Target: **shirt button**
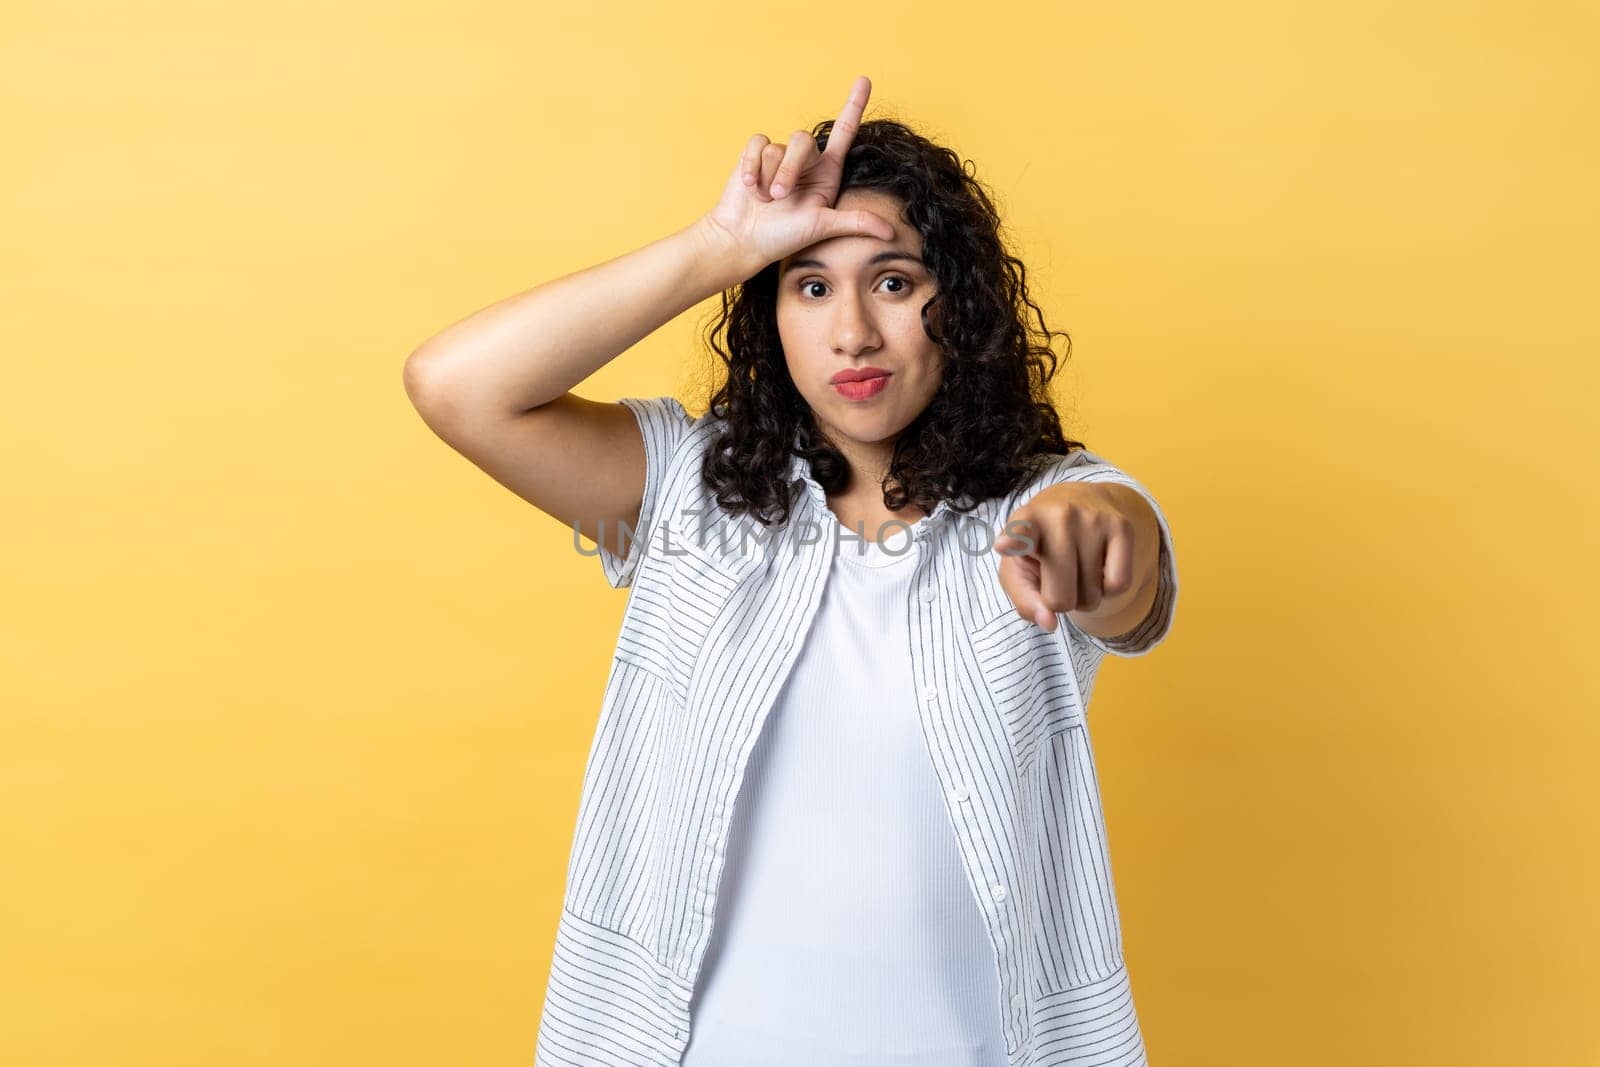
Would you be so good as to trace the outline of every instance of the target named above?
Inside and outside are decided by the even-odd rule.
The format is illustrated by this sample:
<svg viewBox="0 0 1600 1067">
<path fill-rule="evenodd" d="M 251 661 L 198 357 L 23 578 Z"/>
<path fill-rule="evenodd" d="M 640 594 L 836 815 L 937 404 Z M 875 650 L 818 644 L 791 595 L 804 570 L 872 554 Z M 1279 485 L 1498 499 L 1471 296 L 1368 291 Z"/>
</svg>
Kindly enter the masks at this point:
<svg viewBox="0 0 1600 1067">
<path fill-rule="evenodd" d="M 1005 900 L 1007 896 L 1007 890 L 1005 886 L 997 884 L 992 886 L 991 891 L 991 895 L 996 902 L 1001 902 Z"/>
<path fill-rule="evenodd" d="M 925 701 L 934 701 L 938 696 L 938 688 L 931 684 L 923 687 L 921 695 Z"/>
<path fill-rule="evenodd" d="M 964 785 L 958 785 L 953 788 L 952 794 L 955 800 L 959 802 L 968 800 L 970 796 L 970 790 Z"/>
<path fill-rule="evenodd" d="M 1024 996 L 1019 993 L 1012 996 L 1011 1003 L 1014 1008 L 1019 1008 L 1023 1007 L 1025 1000 Z"/>
<path fill-rule="evenodd" d="M 937 597 L 937 590 L 930 585 L 921 592 L 921 599 L 925 602 L 933 602 Z"/>
</svg>

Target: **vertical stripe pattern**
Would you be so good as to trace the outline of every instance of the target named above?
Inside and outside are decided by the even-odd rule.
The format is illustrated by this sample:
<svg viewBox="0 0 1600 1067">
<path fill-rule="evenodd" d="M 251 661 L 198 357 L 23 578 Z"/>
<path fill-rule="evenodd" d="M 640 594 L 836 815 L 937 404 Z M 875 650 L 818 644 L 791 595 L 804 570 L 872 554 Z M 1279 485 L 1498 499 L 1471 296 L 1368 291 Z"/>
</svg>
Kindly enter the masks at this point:
<svg viewBox="0 0 1600 1067">
<path fill-rule="evenodd" d="M 1104 656 L 1145 656 L 1171 632 L 1178 580 L 1167 519 L 1146 488 L 1095 454 L 1081 451 L 1055 458 L 1024 488 L 963 515 L 941 503 L 923 526 L 905 607 L 920 728 L 992 953 L 1008 1067 L 1135 1067 L 1147 1060 L 1124 960 L 1120 922 L 1086 712 L 1095 674 Z M 678 1064 L 693 1025 L 690 1003 L 712 933 L 735 801 L 753 750 L 820 604 L 840 526 L 803 461 L 792 459 L 795 511 L 764 545 L 740 540 L 755 524 L 723 518 L 700 481 L 700 460 L 719 427 L 710 416 L 694 419 L 671 397 L 624 398 L 639 424 L 646 455 L 646 484 L 633 540 L 606 530 L 597 553 L 608 584 L 630 590 L 585 772 L 555 949 L 535 1050 L 535 1066 Z M 1064 623 L 1051 634 L 1020 618 L 998 584 L 992 539 L 1011 511 L 1045 487 L 1071 480 L 1110 481 L 1137 489 L 1156 511 L 1162 535 L 1157 607 L 1134 631 L 1107 641 Z"/>
</svg>

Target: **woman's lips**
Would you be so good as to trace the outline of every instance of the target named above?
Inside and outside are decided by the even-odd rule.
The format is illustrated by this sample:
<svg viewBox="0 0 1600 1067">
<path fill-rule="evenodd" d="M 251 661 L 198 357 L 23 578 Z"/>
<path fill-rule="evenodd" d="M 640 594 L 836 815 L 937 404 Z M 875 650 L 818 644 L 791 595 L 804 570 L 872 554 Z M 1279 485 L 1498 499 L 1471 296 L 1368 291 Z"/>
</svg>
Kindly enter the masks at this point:
<svg viewBox="0 0 1600 1067">
<path fill-rule="evenodd" d="M 864 400 L 876 395 L 886 387 L 891 375 L 885 374 L 879 376 L 857 381 L 845 381 L 834 383 L 833 387 L 845 398 L 851 400 Z"/>
</svg>

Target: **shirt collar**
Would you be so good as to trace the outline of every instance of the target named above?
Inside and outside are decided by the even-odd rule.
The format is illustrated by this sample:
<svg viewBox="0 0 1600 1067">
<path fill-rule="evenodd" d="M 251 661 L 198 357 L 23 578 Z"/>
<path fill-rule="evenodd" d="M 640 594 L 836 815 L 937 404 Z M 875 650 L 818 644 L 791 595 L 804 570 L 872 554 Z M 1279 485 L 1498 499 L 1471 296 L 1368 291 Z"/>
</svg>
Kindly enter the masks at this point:
<svg viewBox="0 0 1600 1067">
<path fill-rule="evenodd" d="M 820 514 L 833 514 L 827 504 L 826 492 L 811 474 L 809 461 L 805 457 L 791 453 L 788 474 L 788 482 L 791 486 L 798 482 L 803 484 L 807 494 L 816 506 Z M 924 535 L 943 522 L 952 511 L 947 500 L 940 500 L 927 516 L 910 525 L 914 536 Z"/>
</svg>

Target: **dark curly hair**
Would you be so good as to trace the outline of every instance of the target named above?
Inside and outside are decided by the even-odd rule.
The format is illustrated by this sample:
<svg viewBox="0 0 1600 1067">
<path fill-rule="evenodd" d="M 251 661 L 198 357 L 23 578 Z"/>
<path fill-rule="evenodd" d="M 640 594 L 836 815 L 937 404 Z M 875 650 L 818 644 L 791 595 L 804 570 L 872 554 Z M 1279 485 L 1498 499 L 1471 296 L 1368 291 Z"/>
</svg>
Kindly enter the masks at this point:
<svg viewBox="0 0 1600 1067">
<path fill-rule="evenodd" d="M 861 123 L 844 162 L 840 189 L 868 188 L 893 194 L 904 206 L 904 220 L 923 236 L 922 258 L 935 280 L 935 294 L 921 309 L 923 329 L 944 353 L 944 378 L 932 401 L 898 437 L 884 484 L 884 505 L 894 511 L 913 505 L 929 513 L 941 499 L 961 513 L 1020 486 L 1045 456 L 1087 447 L 1065 436 L 1047 389 L 1059 366 L 1049 339 L 1067 334 L 1049 330 L 1037 305 L 1028 297 L 1023 263 L 1006 251 L 999 216 L 986 192 L 955 154 L 895 120 L 881 119 Z M 777 325 L 778 263 L 774 262 L 740 285 L 721 294 L 721 314 L 706 332 L 706 342 L 726 366 L 726 379 L 710 398 L 709 413 L 726 423 L 707 451 L 701 475 L 721 506 L 733 514 L 749 513 L 762 524 L 787 523 L 792 502 L 787 474 L 794 454 L 807 459 L 813 478 L 830 494 L 843 491 L 851 474 L 847 460 L 820 433 L 811 412 L 788 373 Z M 830 118 L 811 130 L 819 151 L 824 150 L 834 121 Z M 1023 308 L 1032 309 L 1040 331 L 1032 332 Z"/>
</svg>

